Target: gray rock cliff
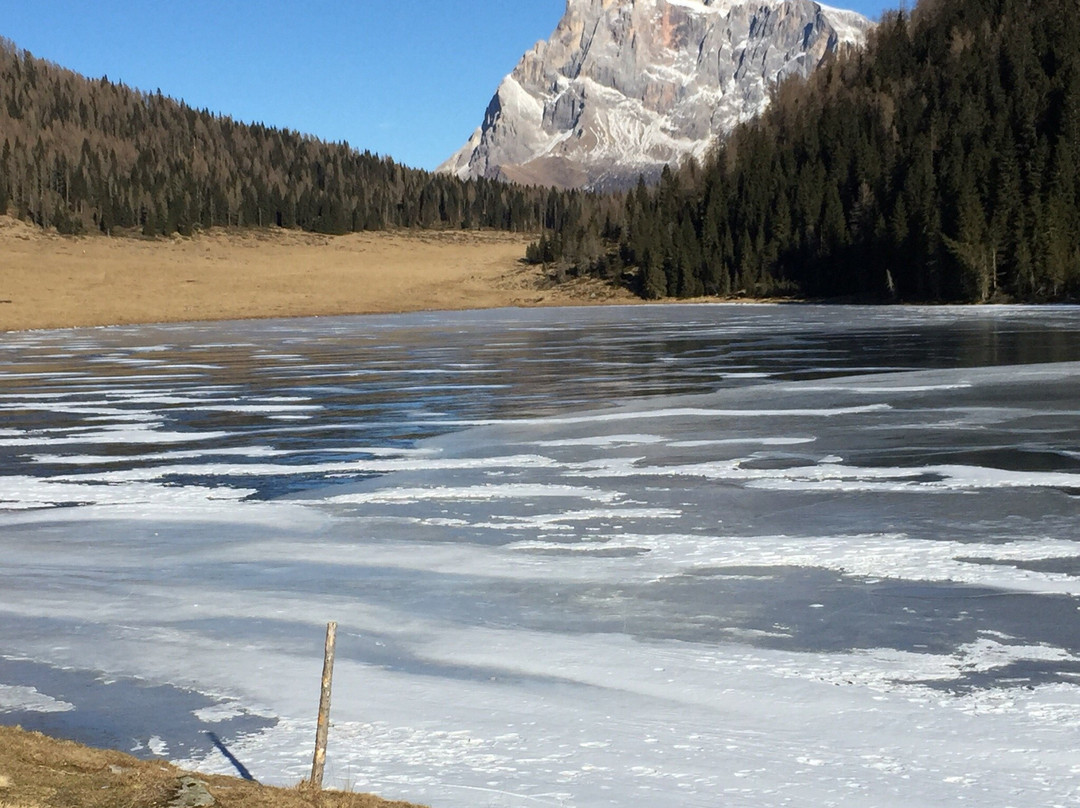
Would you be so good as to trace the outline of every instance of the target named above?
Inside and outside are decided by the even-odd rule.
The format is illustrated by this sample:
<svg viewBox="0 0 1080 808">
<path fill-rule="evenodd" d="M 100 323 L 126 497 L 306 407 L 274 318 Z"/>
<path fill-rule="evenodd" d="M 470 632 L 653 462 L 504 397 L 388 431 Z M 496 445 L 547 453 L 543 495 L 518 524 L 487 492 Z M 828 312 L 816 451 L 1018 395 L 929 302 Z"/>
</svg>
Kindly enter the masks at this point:
<svg viewBox="0 0 1080 808">
<path fill-rule="evenodd" d="M 498 87 L 482 123 L 465 145 L 439 168 L 463 178 L 485 177 L 566 187 L 604 188 L 631 184 L 640 173 L 655 177 L 664 165 L 703 156 L 717 137 L 766 108 L 771 86 L 791 74 L 809 75 L 830 51 L 862 44 L 872 23 L 861 15 L 801 0 L 568 0 L 566 11 L 550 40 L 538 42 Z"/>
</svg>

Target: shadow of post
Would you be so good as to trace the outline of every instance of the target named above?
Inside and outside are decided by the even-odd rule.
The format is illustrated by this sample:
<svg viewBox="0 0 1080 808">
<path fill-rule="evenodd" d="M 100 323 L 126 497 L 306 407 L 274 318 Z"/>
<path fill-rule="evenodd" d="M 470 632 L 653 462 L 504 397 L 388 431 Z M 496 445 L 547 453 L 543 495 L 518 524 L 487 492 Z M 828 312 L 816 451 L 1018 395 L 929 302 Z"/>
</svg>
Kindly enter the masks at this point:
<svg viewBox="0 0 1080 808">
<path fill-rule="evenodd" d="M 205 733 L 214 745 L 226 758 L 234 767 L 239 775 L 242 779 L 255 782 L 255 779 L 250 772 L 231 752 L 214 732 L 209 731 Z"/>
</svg>

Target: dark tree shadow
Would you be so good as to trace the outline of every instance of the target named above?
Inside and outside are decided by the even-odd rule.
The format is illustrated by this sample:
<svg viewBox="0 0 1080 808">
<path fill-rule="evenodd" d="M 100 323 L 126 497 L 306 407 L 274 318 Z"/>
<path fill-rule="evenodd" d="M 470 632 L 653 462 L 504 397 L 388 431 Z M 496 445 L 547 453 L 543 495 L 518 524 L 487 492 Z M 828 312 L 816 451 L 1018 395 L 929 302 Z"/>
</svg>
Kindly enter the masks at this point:
<svg viewBox="0 0 1080 808">
<path fill-rule="evenodd" d="M 209 731 L 205 733 L 214 745 L 236 769 L 240 777 L 246 780 L 255 782 L 255 779 L 247 768 L 236 758 L 215 733 Z"/>
</svg>

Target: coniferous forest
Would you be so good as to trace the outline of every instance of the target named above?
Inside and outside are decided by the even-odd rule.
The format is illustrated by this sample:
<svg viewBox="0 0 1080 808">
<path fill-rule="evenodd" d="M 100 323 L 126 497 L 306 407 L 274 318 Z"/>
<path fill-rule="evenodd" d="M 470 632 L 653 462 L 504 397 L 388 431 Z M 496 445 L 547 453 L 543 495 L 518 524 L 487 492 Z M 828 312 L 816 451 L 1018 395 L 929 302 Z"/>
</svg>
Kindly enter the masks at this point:
<svg viewBox="0 0 1080 808">
<path fill-rule="evenodd" d="M 1080 19 L 1075 0 L 924 0 L 911 12 L 887 13 L 865 49 L 833 60 L 807 82 L 789 81 L 776 89 L 773 103 L 762 117 L 734 131 L 704 166 L 688 165 L 676 172 L 665 171 L 658 188 L 638 187 L 627 194 L 618 213 L 594 212 L 543 238 L 529 250 L 534 260 L 562 258 L 578 270 L 626 277 L 644 297 L 746 294 L 845 297 L 874 300 L 961 301 L 1074 299 L 1080 295 Z"/>
<path fill-rule="evenodd" d="M 157 93 L 149 94 L 106 79 L 92 80 L 19 50 L 12 42 L 0 41 L 0 211 L 67 233 L 139 229 L 147 235 L 192 232 L 194 228 L 218 226 L 277 226 L 329 233 L 402 227 L 446 227 L 538 231 L 545 192 L 486 180 L 464 182 L 452 177 L 403 167 L 392 160 L 283 129 L 239 123 L 226 116 L 198 110 Z"/>
</svg>

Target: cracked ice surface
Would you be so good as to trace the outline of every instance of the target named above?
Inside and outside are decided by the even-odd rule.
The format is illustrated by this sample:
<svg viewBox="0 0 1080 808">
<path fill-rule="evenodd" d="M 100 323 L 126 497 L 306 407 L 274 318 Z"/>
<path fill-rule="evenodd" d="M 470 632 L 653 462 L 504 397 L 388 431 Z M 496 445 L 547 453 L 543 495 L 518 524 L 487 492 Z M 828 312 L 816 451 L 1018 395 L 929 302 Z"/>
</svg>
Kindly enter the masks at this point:
<svg viewBox="0 0 1080 808">
<path fill-rule="evenodd" d="M 502 806 L 1076 804 L 1080 726 L 1080 546 L 1075 529 L 1080 490 L 1080 312 L 1074 309 L 854 309 L 722 306 L 433 315 L 9 334 L 0 349 L 0 719 L 181 761 L 202 771 L 232 771 L 204 734 L 213 731 L 258 779 L 291 785 L 308 774 L 324 622 L 340 622 L 327 783 L 442 806 Z"/>
</svg>

